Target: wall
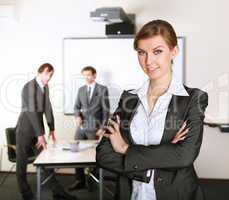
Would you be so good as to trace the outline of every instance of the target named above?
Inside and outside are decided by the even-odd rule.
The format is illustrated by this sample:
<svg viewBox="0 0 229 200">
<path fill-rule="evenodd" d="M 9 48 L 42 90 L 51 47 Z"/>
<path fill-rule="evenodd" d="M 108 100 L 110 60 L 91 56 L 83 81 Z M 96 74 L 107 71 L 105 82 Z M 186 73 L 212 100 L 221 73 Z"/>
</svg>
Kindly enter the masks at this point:
<svg viewBox="0 0 229 200">
<path fill-rule="evenodd" d="M 228 103 L 229 99 L 228 89 L 229 83 L 229 74 L 227 64 L 227 60 L 229 49 L 228 40 L 229 28 L 224 22 L 229 16 L 227 9 L 229 5 L 228 1 L 224 0 L 219 1 L 195 0 L 191 1 L 177 0 L 172 1 L 158 0 L 128 0 L 124 1 L 120 0 L 64 0 L 60 1 L 48 0 L 21 0 L 16 2 L 15 19 L 0 19 L 0 64 L 1 68 L 0 79 L 0 110 L 2 116 L 0 127 L 0 145 L 5 144 L 4 128 L 15 125 L 20 109 L 20 94 L 22 86 L 25 82 L 34 76 L 37 68 L 42 62 L 50 62 L 55 66 L 56 71 L 52 81 L 50 82 L 51 98 L 54 108 L 57 127 L 56 127 L 59 140 L 73 138 L 75 125 L 73 117 L 63 115 L 63 84 L 62 51 L 62 38 L 70 36 L 74 37 L 87 36 L 104 36 L 104 24 L 92 21 L 89 17 L 89 12 L 93 10 L 97 7 L 108 6 L 122 6 L 127 12 L 136 14 L 136 22 L 138 28 L 151 19 L 160 18 L 167 20 L 172 23 L 178 35 L 186 37 L 186 83 L 188 86 L 201 88 L 209 92 L 209 105 L 206 116 L 208 120 L 228 121 L 229 115 Z M 195 164 L 199 176 L 203 178 L 229 178 L 229 167 L 228 146 L 229 134 L 221 134 L 217 128 L 205 127 L 204 139 L 200 155 Z M 3 148 L 3 157 L 1 170 L 8 170 L 11 164 L 7 162 L 5 148 Z"/>
</svg>

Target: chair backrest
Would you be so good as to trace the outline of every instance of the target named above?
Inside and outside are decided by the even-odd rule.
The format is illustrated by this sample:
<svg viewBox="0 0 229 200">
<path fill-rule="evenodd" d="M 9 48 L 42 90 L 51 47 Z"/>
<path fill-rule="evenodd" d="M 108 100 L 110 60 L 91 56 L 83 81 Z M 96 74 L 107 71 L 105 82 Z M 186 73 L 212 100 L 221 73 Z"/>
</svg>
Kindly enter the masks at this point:
<svg viewBox="0 0 229 200">
<path fill-rule="evenodd" d="M 16 128 L 6 128 L 5 131 L 6 134 L 7 148 L 8 157 L 9 161 L 14 162 L 16 162 L 16 152 L 15 148 L 12 147 L 16 147 L 16 133 L 15 135 Z"/>
<path fill-rule="evenodd" d="M 10 127 L 12 128 L 7 128 L 5 129 L 6 135 L 7 147 L 8 157 L 9 161 L 14 162 L 16 162 L 16 128 L 14 128 Z M 28 158 L 27 163 L 33 163 L 36 158 L 36 152 L 34 148 L 36 147 L 31 146 L 31 150 L 28 151 Z"/>
</svg>

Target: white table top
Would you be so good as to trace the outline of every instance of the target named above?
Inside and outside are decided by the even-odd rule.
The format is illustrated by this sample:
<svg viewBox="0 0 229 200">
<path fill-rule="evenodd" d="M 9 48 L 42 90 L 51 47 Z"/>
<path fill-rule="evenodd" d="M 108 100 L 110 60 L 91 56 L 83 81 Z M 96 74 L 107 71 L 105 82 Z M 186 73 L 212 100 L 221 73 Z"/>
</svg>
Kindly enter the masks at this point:
<svg viewBox="0 0 229 200">
<path fill-rule="evenodd" d="M 96 154 L 96 152 L 95 148 L 98 141 L 96 140 L 80 140 L 80 144 L 89 146 L 87 145 L 93 146 L 77 152 L 72 152 L 69 150 L 63 150 L 64 147 L 69 146 L 70 142 L 62 141 L 64 142 L 58 142 L 55 146 L 53 145 L 48 145 L 47 149 L 42 151 L 36 159 L 33 164 L 36 165 L 52 165 L 65 164 L 70 165 L 79 164 L 94 163 L 96 162 L 95 158 Z"/>
</svg>

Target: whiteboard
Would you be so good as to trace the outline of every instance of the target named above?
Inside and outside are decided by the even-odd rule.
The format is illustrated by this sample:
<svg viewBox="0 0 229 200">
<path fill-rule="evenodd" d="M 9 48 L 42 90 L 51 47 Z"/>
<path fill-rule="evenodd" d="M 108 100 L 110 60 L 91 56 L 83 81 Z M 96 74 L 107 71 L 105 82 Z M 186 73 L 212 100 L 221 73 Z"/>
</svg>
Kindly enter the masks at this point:
<svg viewBox="0 0 229 200">
<path fill-rule="evenodd" d="M 134 38 L 64 38 L 63 43 L 63 56 L 64 78 L 64 114 L 74 114 L 74 106 L 78 90 L 84 83 L 84 79 L 81 73 L 81 69 L 86 66 L 93 66 L 97 71 L 97 75 L 96 82 L 107 86 L 109 91 L 109 99 L 111 107 L 111 112 L 113 112 L 117 106 L 119 98 L 123 90 L 134 89 L 139 88 L 147 78 L 143 72 L 138 62 L 137 54 L 133 47 Z M 173 70 L 177 78 L 181 80 L 184 84 L 184 69 L 185 71 L 184 63 L 184 37 L 178 37 L 179 53 L 174 61 Z"/>
</svg>

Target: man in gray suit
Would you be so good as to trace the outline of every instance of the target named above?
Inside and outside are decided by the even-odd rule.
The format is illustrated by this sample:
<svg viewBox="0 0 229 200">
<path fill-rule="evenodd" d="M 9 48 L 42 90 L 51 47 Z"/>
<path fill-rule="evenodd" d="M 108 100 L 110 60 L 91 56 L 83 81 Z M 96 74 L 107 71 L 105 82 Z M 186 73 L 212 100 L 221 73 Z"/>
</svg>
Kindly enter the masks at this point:
<svg viewBox="0 0 229 200">
<path fill-rule="evenodd" d="M 32 191 L 28 183 L 26 174 L 27 168 L 28 158 L 33 150 L 35 155 L 40 153 L 44 149 L 46 149 L 46 140 L 44 136 L 45 132 L 43 119 L 43 115 L 45 115 L 50 131 L 49 134 L 54 143 L 56 140 L 55 135 L 54 120 L 52 108 L 51 103 L 49 97 L 49 92 L 48 83 L 52 77 L 54 70 L 53 66 L 49 63 L 45 63 L 39 67 L 37 76 L 32 80 L 25 84 L 22 91 L 22 109 L 17 123 L 16 130 L 16 172 L 19 189 L 21 193 L 24 200 L 30 200 L 34 199 Z M 56 200 L 62 199 L 75 200 L 77 199 L 65 192 L 63 188 L 58 182 L 54 175 L 49 179 L 48 183 L 53 193 L 53 199 Z M 44 175 L 49 175 L 55 171 L 52 170 L 44 170 Z"/>
<path fill-rule="evenodd" d="M 101 135 L 97 135 L 102 131 L 99 131 L 103 126 L 108 119 L 109 115 L 110 106 L 108 96 L 108 91 L 107 87 L 102 85 L 95 82 L 96 76 L 96 70 L 90 66 L 82 68 L 81 72 L 85 78 L 86 84 L 80 88 L 79 88 L 74 109 L 75 111 L 76 122 L 77 128 L 75 136 L 76 141 L 78 139 L 82 140 L 87 139 L 95 139 Z M 76 169 L 76 181 L 68 189 L 71 190 L 78 189 L 84 187 L 85 183 L 84 169 L 82 168 L 80 169 Z"/>
</svg>

